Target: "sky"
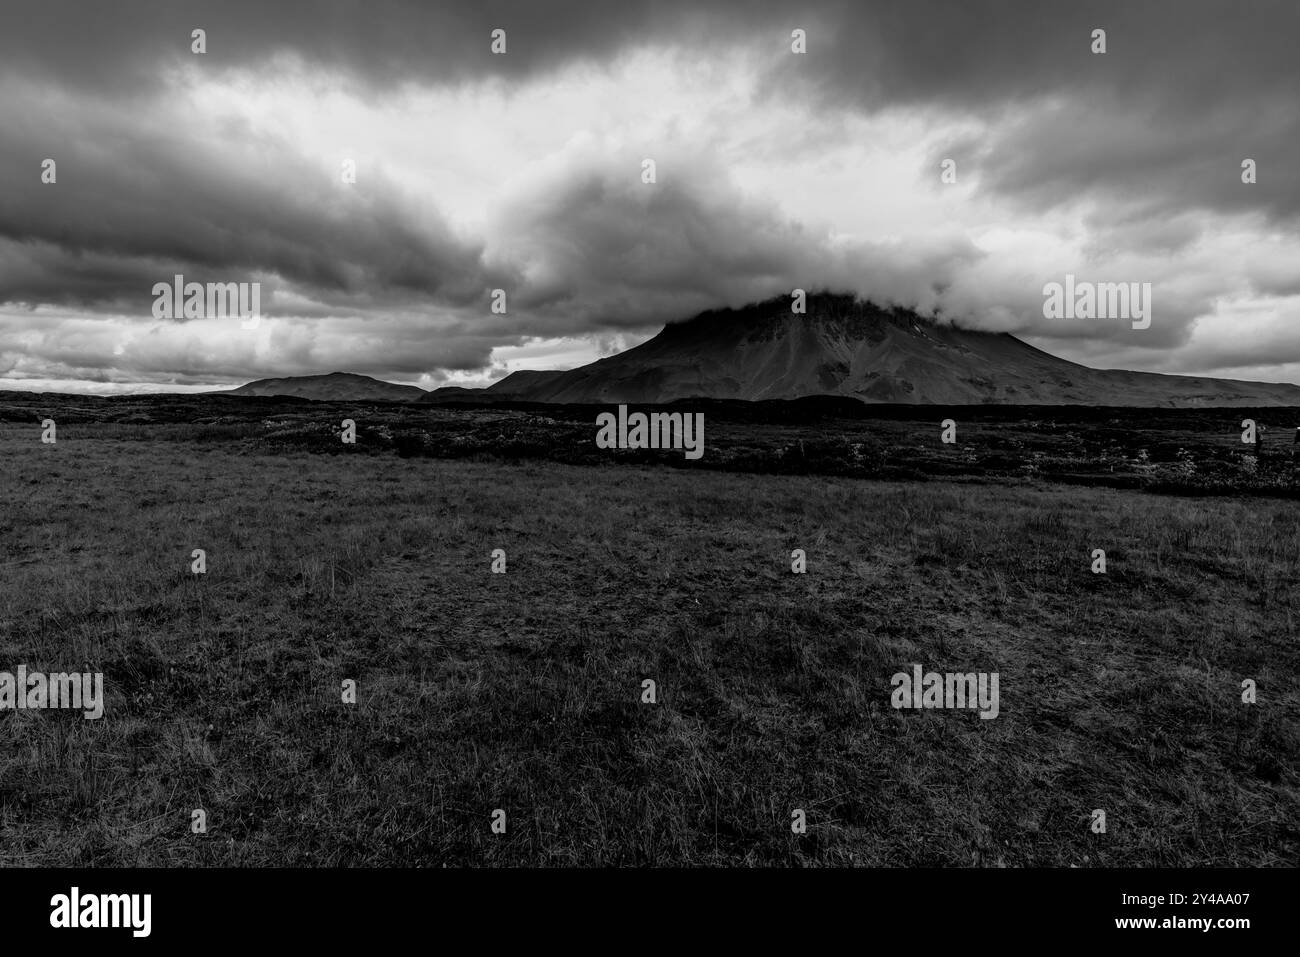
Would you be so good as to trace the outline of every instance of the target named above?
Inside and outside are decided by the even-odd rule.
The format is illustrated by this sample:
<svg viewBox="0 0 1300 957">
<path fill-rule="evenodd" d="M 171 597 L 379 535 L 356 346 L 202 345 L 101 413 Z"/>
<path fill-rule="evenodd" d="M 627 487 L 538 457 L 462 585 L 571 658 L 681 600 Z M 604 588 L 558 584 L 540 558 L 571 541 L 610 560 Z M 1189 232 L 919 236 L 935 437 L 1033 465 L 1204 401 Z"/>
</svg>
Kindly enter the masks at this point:
<svg viewBox="0 0 1300 957">
<path fill-rule="evenodd" d="M 78 392 L 203 391 L 261 378 L 348 371 L 422 387 L 487 384 L 514 370 L 570 368 L 643 342 L 668 322 L 803 289 L 846 291 L 972 328 L 1011 332 L 1052 353 L 1089 366 L 1300 383 L 1300 3 L 1291 1 L 991 2 L 524 0 L 517 2 L 78 2 L 7 0 L 0 7 L 0 388 Z M 1077 280 L 1152 283 L 1152 324 L 1044 317 L 1044 284 Z M 156 318 L 153 286 L 180 274 L 186 282 L 261 283 L 261 320 L 254 325 L 232 317 Z M 492 289 L 505 290 L 505 314 L 492 312 Z M 505 53 L 492 52 L 493 30 L 504 30 Z M 1245 159 L 1254 160 L 1255 182 L 1242 182 Z"/>
</svg>

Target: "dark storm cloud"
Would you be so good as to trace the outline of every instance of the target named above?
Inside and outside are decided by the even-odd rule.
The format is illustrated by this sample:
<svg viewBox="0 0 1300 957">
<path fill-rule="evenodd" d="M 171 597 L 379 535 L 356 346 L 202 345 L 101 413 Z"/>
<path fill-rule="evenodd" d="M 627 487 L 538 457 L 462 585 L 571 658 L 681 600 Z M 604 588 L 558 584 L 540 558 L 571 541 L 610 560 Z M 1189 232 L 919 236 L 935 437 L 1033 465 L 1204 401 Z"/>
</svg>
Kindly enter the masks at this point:
<svg viewBox="0 0 1300 957">
<path fill-rule="evenodd" d="M 831 103 L 866 110 L 898 105 L 939 106 L 957 113 L 991 116 L 1017 105 L 1057 97 L 1061 108 L 1038 115 L 1005 140 L 976 144 L 986 185 L 1039 207 L 1070 201 L 1086 191 L 1141 200 L 1154 212 L 1166 208 L 1260 209 L 1275 218 L 1300 213 L 1300 167 L 1289 153 L 1300 139 L 1300 90 L 1293 46 L 1300 29 L 1300 5 L 1288 0 L 1259 0 L 1245 5 L 1214 0 L 953 3 L 946 0 L 894 0 L 890 2 L 741 0 L 698 4 L 684 0 L 586 0 L 425 3 L 378 0 L 93 3 L 11 0 L 0 7 L 0 67 L 86 91 L 151 95 L 174 63 L 191 63 L 190 30 L 201 26 L 209 35 L 203 69 L 217 72 L 264 66 L 278 53 L 292 52 L 310 66 L 357 84 L 439 83 L 492 76 L 521 77 L 584 58 L 605 63 L 632 44 L 669 42 L 705 58 L 734 42 L 753 44 L 754 57 L 767 65 L 769 90 L 802 90 L 816 109 Z M 1248 156 L 1262 164 L 1259 184 L 1241 190 L 1238 162 Z M 808 30 L 808 55 L 789 55 L 789 32 L 794 26 Z M 508 55 L 491 56 L 488 35 L 497 26 L 508 32 Z M 1106 29 L 1108 49 L 1103 56 L 1090 51 L 1092 29 Z"/>
<path fill-rule="evenodd" d="M 1299 85 L 1283 101 L 1276 86 L 1230 105 L 1178 113 L 1167 107 L 1131 103 L 1119 94 L 1109 103 L 1071 99 L 1040 111 L 994 142 L 973 144 L 970 155 L 985 187 L 1015 199 L 1030 209 L 1042 211 L 1088 198 L 1106 204 L 1103 216 L 1148 219 L 1186 211 L 1211 210 L 1226 214 L 1260 212 L 1279 222 L 1294 222 L 1300 211 L 1300 168 L 1291 158 L 1300 139 Z M 1242 183 L 1242 162 L 1248 158 L 1256 161 L 1257 183 Z"/>
<path fill-rule="evenodd" d="M 197 281 L 245 281 L 262 272 L 273 273 L 322 302 L 357 308 L 433 298 L 445 303 L 461 305 L 479 297 L 492 279 L 481 265 L 481 247 L 454 238 L 434 211 L 413 206 L 376 171 L 351 188 L 335 187 L 328 169 L 296 154 L 286 142 L 233 125 L 208 137 L 172 136 L 169 129 L 176 116 L 156 120 L 98 115 L 91 106 L 37 119 L 0 105 L 0 119 L 9 134 L 0 140 L 0 168 L 8 185 L 0 195 L 0 241 L 7 239 L 0 282 L 0 301 L 99 305 L 147 315 L 153 282 L 169 280 L 176 270 Z M 57 184 L 43 184 L 38 177 L 42 157 L 57 157 Z"/>
<path fill-rule="evenodd" d="M 633 329 L 688 316 L 718 304 L 738 306 L 797 288 L 850 290 L 888 302 L 923 303 L 935 299 L 936 291 L 958 270 L 980 259 L 980 253 L 968 240 L 956 239 L 908 247 L 865 241 L 840 244 L 780 216 L 757 199 L 745 196 L 730 183 L 725 171 L 703 154 L 666 157 L 657 167 L 662 180 L 650 189 L 628 171 L 639 168 L 631 159 L 621 167 L 591 163 L 557 172 L 555 181 L 531 183 L 530 201 L 509 206 L 505 270 L 522 273 L 527 262 L 529 278 L 513 301 L 535 317 L 534 329 L 549 335 L 569 335 L 601 329 Z"/>
<path fill-rule="evenodd" d="M 173 60 L 189 60 L 190 30 L 200 26 L 209 32 L 205 68 L 217 70 L 264 64 L 277 52 L 293 51 L 310 63 L 379 84 L 525 74 L 583 57 L 606 61 L 630 45 L 663 41 L 696 48 L 703 57 L 735 41 L 755 40 L 787 79 L 810 75 L 828 91 L 867 106 L 932 102 L 982 111 L 1004 101 L 1056 92 L 1119 93 L 1142 109 L 1164 104 L 1185 117 L 1221 105 L 1241 105 L 1295 90 L 1294 45 L 1300 7 L 1288 0 L 1257 0 L 1247 5 L 1221 0 L 1087 0 L 1060 4 L 1026 0 L 956 3 L 946 0 L 814 0 L 794 4 L 777 0 L 730 0 L 703 4 L 689 0 L 490 0 L 486 2 L 399 2 L 395 0 L 235 0 L 87 3 L 82 0 L 10 0 L 0 8 L 0 63 L 87 89 L 137 85 L 146 91 Z M 789 31 L 795 26 L 809 30 L 807 58 L 789 58 Z M 490 55 L 487 34 L 500 26 L 511 35 L 508 56 Z M 1108 54 L 1093 56 L 1089 33 L 1099 26 L 1108 31 Z"/>
<path fill-rule="evenodd" d="M 705 17 L 692 12 L 695 4 L 681 0 L 622 0 L 618 3 L 520 0 L 477 2 L 419 2 L 415 0 L 234 0 L 89 3 L 82 0 L 13 0 L 0 7 L 0 63 L 86 89 L 112 88 L 146 94 L 158 83 L 159 73 L 177 62 L 191 62 L 191 30 L 202 27 L 208 36 L 204 68 L 217 71 L 266 64 L 273 55 L 291 51 L 322 70 L 347 72 L 356 82 L 384 86 L 409 82 L 477 79 L 487 75 L 523 76 L 582 57 L 604 60 L 628 44 L 673 37 L 692 23 L 724 24 L 728 18 L 722 8 Z M 489 49 L 489 34 L 495 28 L 507 29 L 508 56 L 493 56 Z M 779 10 L 778 2 L 763 2 L 757 6 Z"/>
</svg>

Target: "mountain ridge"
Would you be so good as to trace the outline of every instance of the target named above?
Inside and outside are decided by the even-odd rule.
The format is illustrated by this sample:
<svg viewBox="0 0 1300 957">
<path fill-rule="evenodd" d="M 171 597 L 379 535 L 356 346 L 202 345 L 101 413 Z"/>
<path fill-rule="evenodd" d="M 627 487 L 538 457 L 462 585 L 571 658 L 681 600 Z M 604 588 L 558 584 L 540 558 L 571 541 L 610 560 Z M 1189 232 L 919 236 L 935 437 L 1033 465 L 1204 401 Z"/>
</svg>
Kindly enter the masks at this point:
<svg viewBox="0 0 1300 957">
<path fill-rule="evenodd" d="M 884 308 L 849 295 L 822 293 L 807 297 L 807 314 L 792 315 L 788 298 L 780 297 L 736 309 L 711 310 L 682 322 L 668 324 L 659 334 L 633 348 L 565 372 L 517 371 L 477 393 L 488 402 L 504 398 L 553 403 L 662 403 L 697 397 L 752 400 L 797 398 L 814 395 L 850 396 L 866 403 L 1067 405 L 1193 407 L 1248 405 L 1300 405 L 1300 386 L 1119 370 L 1099 370 L 1058 358 L 1009 334 L 969 330 L 928 319 L 901 307 Z M 452 397 L 437 389 L 422 398 L 426 402 L 446 401 Z"/>
<path fill-rule="evenodd" d="M 820 396 L 848 397 L 867 403 L 974 405 L 1078 405 L 1160 407 L 1300 406 L 1300 385 L 1091 368 L 1049 354 L 1012 335 L 968 329 L 927 318 L 902 307 L 882 307 L 846 294 L 820 293 L 808 297 L 806 314 L 792 314 L 787 296 L 737 308 L 715 309 L 665 326 L 657 335 L 630 349 L 570 370 L 518 370 L 485 388 L 445 387 L 429 391 L 348 373 L 258 380 L 227 392 L 234 395 L 289 395 L 319 399 L 437 403 L 519 401 L 544 403 L 657 404 L 695 398 L 759 401 Z"/>
</svg>

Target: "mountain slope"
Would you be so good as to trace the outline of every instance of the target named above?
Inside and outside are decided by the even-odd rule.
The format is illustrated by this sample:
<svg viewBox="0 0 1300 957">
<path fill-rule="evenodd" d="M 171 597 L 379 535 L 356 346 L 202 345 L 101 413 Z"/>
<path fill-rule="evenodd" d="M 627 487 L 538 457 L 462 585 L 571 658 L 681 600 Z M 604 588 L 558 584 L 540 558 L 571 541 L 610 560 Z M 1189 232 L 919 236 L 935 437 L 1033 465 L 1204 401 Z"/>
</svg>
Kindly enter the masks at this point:
<svg viewBox="0 0 1300 957">
<path fill-rule="evenodd" d="M 429 393 L 417 387 L 399 385 L 357 374 L 336 372 L 324 375 L 293 377 L 258 380 L 228 391 L 224 394 L 247 396 L 285 395 L 327 401 L 390 401 L 401 402 L 418 401 Z"/>
<path fill-rule="evenodd" d="M 868 402 L 956 404 L 1067 404 L 1169 407 L 1253 405 L 1300 405 L 1300 386 L 1089 368 L 1054 357 L 1008 334 L 965 330 L 926 320 L 907 310 L 885 309 L 842 295 L 809 296 L 807 315 L 792 315 L 785 297 L 741 309 L 706 312 L 686 322 L 672 324 L 642 345 L 567 372 L 516 372 L 483 391 L 484 397 L 549 402 L 618 403 L 662 403 L 684 398 L 787 399 L 819 394 L 849 396 Z M 425 401 L 439 401 L 434 392 Z"/>
</svg>

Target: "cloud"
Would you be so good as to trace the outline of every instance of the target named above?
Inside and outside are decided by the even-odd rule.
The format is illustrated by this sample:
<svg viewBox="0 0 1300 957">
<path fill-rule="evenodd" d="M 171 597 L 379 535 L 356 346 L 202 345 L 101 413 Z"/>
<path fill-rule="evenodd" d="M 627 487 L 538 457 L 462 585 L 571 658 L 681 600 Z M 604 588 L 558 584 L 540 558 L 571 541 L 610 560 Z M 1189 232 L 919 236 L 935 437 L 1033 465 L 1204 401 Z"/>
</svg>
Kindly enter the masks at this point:
<svg viewBox="0 0 1300 957">
<path fill-rule="evenodd" d="M 867 112 L 902 106 L 935 107 L 991 118 L 1029 103 L 1052 104 L 1004 141 L 984 144 L 991 187 L 1045 203 L 1084 189 L 1119 190 L 1166 200 L 1258 209 L 1276 217 L 1294 217 L 1300 208 L 1300 170 L 1287 153 L 1300 136 L 1300 114 L 1294 108 L 1294 37 L 1300 30 L 1300 7 L 1287 0 L 1257 0 L 1247 8 L 1216 0 L 1170 0 L 1142 3 L 1094 0 L 1047 7 L 1037 0 L 1007 0 L 996 5 L 904 0 L 869 3 L 817 0 L 793 7 L 775 0 L 733 0 L 700 6 L 685 0 L 561 0 L 540 5 L 530 0 L 504 0 L 482 5 L 402 0 L 302 0 L 91 4 L 78 0 L 11 0 L 0 8 L 0 60 L 10 73 L 84 93 L 148 99 L 177 71 L 193 69 L 213 81 L 293 63 L 369 98 L 410 85 L 445 86 L 497 79 L 515 86 L 581 62 L 607 66 L 635 48 L 671 46 L 704 60 L 741 47 L 761 74 L 769 96 L 803 95 L 818 111 L 832 104 Z M 1253 191 L 1233 189 L 1239 162 L 1250 155 L 1267 170 Z M 791 28 L 808 30 L 808 54 L 789 54 Z M 190 53 L 190 31 L 197 26 L 208 31 L 208 54 Z M 507 55 L 492 55 L 489 34 L 495 28 L 507 29 Z M 1091 34 L 1097 27 L 1107 31 L 1107 53 L 1093 54 Z"/>
<path fill-rule="evenodd" d="M 0 299 L 0 352 L 12 375 L 188 382 L 346 369 L 435 382 L 523 355 L 544 365 L 614 336 L 628 342 L 675 318 L 802 288 L 850 290 L 984 328 L 1019 332 L 1073 356 L 1203 368 L 1212 342 L 1240 363 L 1300 363 L 1300 334 L 1272 323 L 1266 351 L 1227 348 L 1241 307 L 1276 309 L 1298 290 L 1300 170 L 1289 154 L 1300 139 L 1292 45 L 1300 14 L 1294 3 L 1092 2 L 1055 7 L 1019 0 L 993 6 L 931 2 L 692 3 L 685 0 L 481 4 L 374 2 L 76 3 L 12 0 L 0 7 Z M 256 336 L 233 336 L 228 324 L 193 322 L 162 328 L 150 317 L 151 286 L 178 273 L 199 281 L 262 281 L 273 325 Z M 1044 320 L 1041 287 L 1066 275 L 1154 284 L 1157 314 L 1150 331 Z M 342 144 L 365 161 L 355 187 L 338 182 Z M 956 158 L 960 184 L 940 185 L 937 162 Z M 507 316 L 487 310 L 489 289 L 508 292 Z M 507 29 L 508 55 L 489 53 L 492 28 Z M 58 159 L 58 185 L 38 181 L 43 158 Z M 790 53 L 792 28 L 808 30 L 808 54 Z M 656 159 L 659 183 L 640 183 L 642 158 Z M 207 55 L 189 52 L 193 28 L 207 30 Z M 1258 183 L 1240 182 L 1242 158 L 1257 160 Z M 1091 30 L 1106 29 L 1108 53 L 1091 53 Z"/>
<path fill-rule="evenodd" d="M 271 132 L 250 129 L 236 119 L 189 115 L 175 103 L 159 103 L 145 115 L 105 108 L 103 104 L 37 96 L 0 102 L 0 125 L 15 135 L 0 142 L 0 164 L 10 185 L 0 199 L 0 239 L 9 241 L 7 268 L 0 276 L 0 301 L 101 305 L 148 312 L 152 284 L 181 271 L 197 281 L 242 281 L 256 274 L 274 274 L 284 285 L 308 288 L 323 303 L 361 308 L 433 297 L 452 304 L 469 303 L 491 280 L 481 264 L 481 245 L 454 236 L 435 210 L 404 196 L 377 171 L 348 189 Z M 42 184 L 38 174 L 44 157 L 56 159 L 57 182 Z"/>
<path fill-rule="evenodd" d="M 803 288 L 852 291 L 884 301 L 933 307 L 940 301 L 937 289 L 982 255 L 970 241 L 952 237 L 935 242 L 907 244 L 838 238 L 786 217 L 761 197 L 742 192 L 709 155 L 675 148 L 655 157 L 655 184 L 644 183 L 638 154 L 606 155 L 596 143 L 586 143 L 587 151 L 569 150 L 516 183 L 514 193 L 505 199 L 493 232 L 499 237 L 489 250 L 489 260 L 521 278 L 513 301 L 537 320 L 534 327 L 551 336 L 614 329 L 638 329 L 689 316 L 719 303 L 734 306 Z"/>
<path fill-rule="evenodd" d="M 1035 103 L 996 139 L 971 147 L 984 187 L 1039 212 L 1077 201 L 1081 195 L 1107 204 L 1109 220 L 1147 221 L 1194 212 L 1261 213 L 1275 223 L 1295 230 L 1300 209 L 1300 179 L 1287 155 L 1300 139 L 1300 112 L 1295 109 L 1294 96 L 1279 97 L 1277 90 L 1261 90 L 1255 97 L 1216 107 L 1204 105 L 1195 112 L 1175 113 L 1165 104 L 1132 103 L 1121 91 L 1110 91 L 1105 101 L 1075 98 Z M 1242 183 L 1243 160 L 1253 159 L 1257 167 L 1257 182 Z"/>
</svg>

